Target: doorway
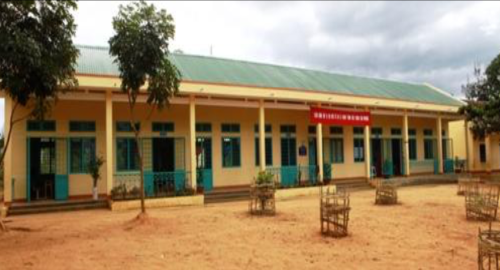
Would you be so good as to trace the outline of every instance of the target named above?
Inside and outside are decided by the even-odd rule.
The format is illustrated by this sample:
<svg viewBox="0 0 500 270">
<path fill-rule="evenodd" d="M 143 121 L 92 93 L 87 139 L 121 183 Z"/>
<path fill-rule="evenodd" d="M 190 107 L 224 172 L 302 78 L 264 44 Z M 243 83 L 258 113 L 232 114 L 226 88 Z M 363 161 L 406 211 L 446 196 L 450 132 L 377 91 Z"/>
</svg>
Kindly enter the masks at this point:
<svg viewBox="0 0 500 270">
<path fill-rule="evenodd" d="M 173 138 L 153 138 L 153 172 L 173 172 L 175 169 L 174 141 Z"/>
<path fill-rule="evenodd" d="M 28 161 L 29 161 L 28 191 L 29 195 L 28 200 L 51 200 L 55 199 L 56 160 L 55 140 L 51 138 L 30 138 L 28 145 Z"/>
<path fill-rule="evenodd" d="M 391 146 L 392 154 L 391 152 L 392 158 L 393 169 L 393 173 L 396 177 L 403 174 L 402 167 L 402 140 L 400 139 L 392 139 L 391 142 Z"/>
<path fill-rule="evenodd" d="M 152 146 L 153 148 L 152 154 L 153 172 L 152 185 L 153 183 L 154 188 L 150 188 L 148 193 L 152 195 L 153 191 L 156 195 L 161 194 L 171 193 L 175 191 L 175 186 L 174 175 L 171 174 L 175 169 L 174 140 L 171 138 L 153 138 Z"/>
<path fill-rule="evenodd" d="M 383 166 L 382 168 L 383 161 L 382 140 L 383 139 L 377 138 L 372 138 L 371 141 L 372 164 L 372 177 L 383 177 Z"/>
</svg>

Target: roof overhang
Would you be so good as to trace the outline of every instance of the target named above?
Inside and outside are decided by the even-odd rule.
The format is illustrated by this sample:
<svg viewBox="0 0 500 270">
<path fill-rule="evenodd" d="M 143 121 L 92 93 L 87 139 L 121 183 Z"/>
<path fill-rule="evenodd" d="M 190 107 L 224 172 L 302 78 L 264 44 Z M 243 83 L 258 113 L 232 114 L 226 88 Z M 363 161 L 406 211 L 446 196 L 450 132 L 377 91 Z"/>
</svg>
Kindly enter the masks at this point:
<svg viewBox="0 0 500 270">
<path fill-rule="evenodd" d="M 447 105 L 392 99 L 330 93 L 322 91 L 307 91 L 291 89 L 265 88 L 249 86 L 220 84 L 184 81 L 180 86 L 180 95 L 187 95 L 248 99 L 258 99 L 295 102 L 315 104 L 331 104 L 343 106 L 351 106 L 361 108 L 398 109 L 412 111 L 427 111 L 450 114 L 457 114 L 459 107 Z M 77 78 L 79 82 L 79 88 L 84 90 L 119 91 L 121 82 L 120 78 L 113 76 L 99 76 L 78 74 Z"/>
</svg>

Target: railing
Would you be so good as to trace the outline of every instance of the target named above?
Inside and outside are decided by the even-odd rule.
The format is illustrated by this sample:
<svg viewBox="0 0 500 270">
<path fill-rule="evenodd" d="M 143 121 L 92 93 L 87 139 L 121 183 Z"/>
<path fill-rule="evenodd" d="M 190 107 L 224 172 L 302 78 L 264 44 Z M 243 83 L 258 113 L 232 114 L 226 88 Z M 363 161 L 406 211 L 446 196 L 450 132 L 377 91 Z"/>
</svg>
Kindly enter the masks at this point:
<svg viewBox="0 0 500 270">
<path fill-rule="evenodd" d="M 191 187 L 190 173 L 183 170 L 179 170 L 171 172 L 144 172 L 144 186 L 145 196 L 148 198 L 153 198 L 179 196 L 192 195 L 195 193 Z M 111 195 L 114 200 L 123 200 L 140 198 L 140 172 L 128 172 L 126 173 L 117 173 L 114 177 L 114 187 L 112 190 Z"/>
<path fill-rule="evenodd" d="M 431 159 L 432 160 L 410 160 L 410 171 L 412 174 L 415 173 L 430 173 L 428 172 L 434 173 L 435 171 L 435 160 Z"/>
<path fill-rule="evenodd" d="M 287 188 L 309 186 L 318 185 L 318 170 L 316 165 L 310 165 L 308 166 L 293 166 L 273 167 L 267 168 L 266 171 L 270 172 L 274 175 L 276 184 L 278 182 L 281 188 Z"/>
<path fill-rule="evenodd" d="M 411 173 L 432 172 L 436 174 L 439 173 L 439 162 L 436 158 L 431 160 L 410 161 L 410 165 Z M 443 173 L 455 173 L 455 168 L 459 168 L 464 167 L 465 169 L 465 160 L 459 160 L 447 159 L 443 159 Z"/>
<path fill-rule="evenodd" d="M 198 190 L 202 190 L 203 192 L 210 191 L 213 189 L 213 173 L 212 169 L 199 169 L 201 168 L 197 169 L 196 177 L 197 185 Z"/>
</svg>

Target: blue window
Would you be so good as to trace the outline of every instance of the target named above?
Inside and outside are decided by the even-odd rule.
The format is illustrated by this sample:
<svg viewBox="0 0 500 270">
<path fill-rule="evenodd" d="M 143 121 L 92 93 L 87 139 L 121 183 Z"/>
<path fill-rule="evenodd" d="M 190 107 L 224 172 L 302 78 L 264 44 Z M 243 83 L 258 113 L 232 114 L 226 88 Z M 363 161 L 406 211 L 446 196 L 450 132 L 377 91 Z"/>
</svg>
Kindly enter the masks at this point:
<svg viewBox="0 0 500 270">
<path fill-rule="evenodd" d="M 272 127 L 270 124 L 266 124 L 265 127 L 265 135 L 266 133 L 265 142 L 265 150 L 266 162 L 266 166 L 272 166 L 272 161 L 273 157 L 272 152 L 272 136 L 271 138 L 272 131 Z M 256 166 L 260 165 L 260 157 L 259 136 L 259 125 L 255 125 L 254 130 L 256 135 L 255 142 L 255 162 Z"/>
<path fill-rule="evenodd" d="M 343 135 L 343 128 L 341 127 L 332 126 L 331 128 L 330 126 L 330 134 L 335 135 Z"/>
<path fill-rule="evenodd" d="M 354 138 L 354 161 L 357 162 L 364 162 L 364 139 L 358 138 Z"/>
<path fill-rule="evenodd" d="M 195 128 L 197 133 L 198 132 L 207 132 L 207 133 L 212 131 L 212 127 L 210 123 L 196 123 Z"/>
<path fill-rule="evenodd" d="M 409 138 L 409 159 L 412 160 L 417 160 L 417 142 L 416 138 Z"/>
<path fill-rule="evenodd" d="M 241 165 L 240 152 L 240 138 L 238 137 L 223 137 L 222 140 L 222 166 L 227 168 L 232 167 L 238 167 Z"/>
<path fill-rule="evenodd" d="M 364 128 L 362 127 L 353 127 L 353 134 L 356 135 L 364 135 Z"/>
<path fill-rule="evenodd" d="M 330 139 L 330 148 L 331 162 L 334 163 L 343 163 L 344 161 L 343 143 L 343 139 L 341 138 L 334 138 Z"/>
<path fill-rule="evenodd" d="M 272 157 L 273 159 L 272 150 L 272 138 L 270 137 L 266 137 L 265 140 L 265 154 L 266 166 L 272 166 Z M 257 166 L 260 165 L 260 156 L 259 137 L 255 138 L 255 163 Z"/>
<path fill-rule="evenodd" d="M 88 166 L 91 161 L 95 159 L 96 148 L 95 143 L 95 138 L 70 138 L 70 173 L 87 173 Z"/>
<path fill-rule="evenodd" d="M 130 123 L 131 122 L 124 121 L 120 121 L 122 122 L 116 122 L 116 131 L 121 132 L 131 132 L 133 131 L 132 126 Z M 140 130 L 140 123 L 136 123 L 135 126 L 136 129 L 139 130 Z"/>
<path fill-rule="evenodd" d="M 55 121 L 51 120 L 35 121 L 37 120 L 28 120 L 27 123 L 27 131 L 55 131 L 56 129 L 56 125 Z"/>
<path fill-rule="evenodd" d="M 424 139 L 424 158 L 427 159 L 434 159 L 434 140 L 432 139 Z"/>
<path fill-rule="evenodd" d="M 412 160 L 417 160 L 417 144 L 416 133 L 417 135 L 416 129 L 410 129 L 408 130 L 409 138 L 409 159 Z"/>
<path fill-rule="evenodd" d="M 153 122 L 152 125 L 152 131 L 155 132 L 174 132 L 174 123 L 168 122 Z"/>
<path fill-rule="evenodd" d="M 382 136 L 383 134 L 383 129 L 379 127 L 373 127 L 371 130 L 371 132 L 372 136 L 377 137 Z"/>
<path fill-rule="evenodd" d="M 401 136 L 402 134 L 402 132 L 400 128 L 392 128 L 391 131 L 391 135 L 396 136 Z"/>
<path fill-rule="evenodd" d="M 221 127 L 221 131 L 225 133 L 239 133 L 240 131 L 240 125 L 238 124 L 222 124 Z"/>
<path fill-rule="evenodd" d="M 96 125 L 94 121 L 70 121 L 69 124 L 69 130 L 72 132 L 95 132 L 96 130 Z"/>
<path fill-rule="evenodd" d="M 117 164 L 117 171 L 134 171 L 139 170 L 139 160 L 138 149 L 136 141 L 134 138 L 117 138 L 116 160 Z"/>
</svg>

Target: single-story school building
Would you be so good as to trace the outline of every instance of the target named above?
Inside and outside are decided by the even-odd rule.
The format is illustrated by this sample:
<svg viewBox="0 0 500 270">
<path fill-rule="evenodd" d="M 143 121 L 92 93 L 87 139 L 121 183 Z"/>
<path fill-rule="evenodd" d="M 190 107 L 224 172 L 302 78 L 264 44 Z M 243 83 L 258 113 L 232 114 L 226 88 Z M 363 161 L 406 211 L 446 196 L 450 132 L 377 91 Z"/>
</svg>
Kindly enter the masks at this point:
<svg viewBox="0 0 500 270">
<path fill-rule="evenodd" d="M 249 186 L 260 170 L 270 170 L 283 187 L 292 187 L 302 184 L 314 184 L 322 180 L 332 181 L 426 174 L 439 174 L 453 171 L 453 144 L 449 134 L 448 123 L 462 119 L 457 112 L 462 103 L 447 93 L 431 85 L 391 81 L 274 65 L 185 54 L 171 54 L 170 58 L 183 75 L 179 95 L 172 100 L 170 106 L 162 110 L 152 110 L 146 103 L 146 94 L 139 96 L 136 111 L 136 125 L 141 131 L 141 144 L 134 142 L 126 94 L 121 93 L 117 67 L 108 53 L 108 48 L 89 46 L 79 46 L 80 52 L 77 68 L 78 89 L 63 94 L 45 121 L 26 120 L 13 126 L 12 144 L 7 151 L 5 161 L 4 201 L 8 204 L 12 202 L 30 202 L 42 200 L 64 200 L 88 198 L 92 192 L 92 181 L 86 170 L 89 160 L 97 154 L 106 160 L 98 187 L 100 196 L 110 196 L 117 187 L 139 185 L 137 150 L 141 148 L 144 158 L 146 194 L 150 196 L 187 189 L 208 192 L 220 188 Z M 5 97 L 5 133 L 8 133 L 12 101 Z"/>
<path fill-rule="evenodd" d="M 500 172 L 500 134 L 495 134 L 489 135 L 484 138 L 474 138 L 474 137 L 470 129 L 472 123 L 463 120 L 450 123 L 449 127 L 451 136 L 454 138 L 453 143 L 456 150 L 455 155 L 462 159 L 467 159 L 467 170 L 472 173 L 479 174 L 488 174 Z"/>
</svg>

